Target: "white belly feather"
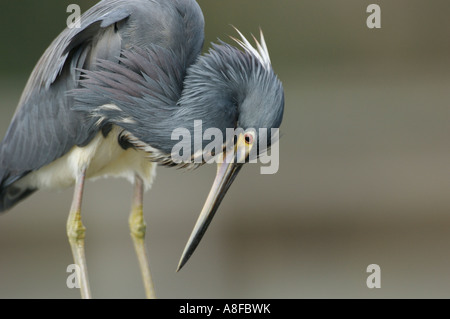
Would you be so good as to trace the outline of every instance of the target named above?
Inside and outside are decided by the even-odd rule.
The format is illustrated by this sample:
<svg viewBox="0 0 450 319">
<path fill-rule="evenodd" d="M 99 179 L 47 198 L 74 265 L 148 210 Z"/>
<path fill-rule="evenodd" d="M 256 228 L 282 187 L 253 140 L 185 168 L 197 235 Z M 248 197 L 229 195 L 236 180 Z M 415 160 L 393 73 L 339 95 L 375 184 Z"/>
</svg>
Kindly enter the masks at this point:
<svg viewBox="0 0 450 319">
<path fill-rule="evenodd" d="M 144 152 L 131 148 L 124 150 L 118 143 L 118 136 L 121 131 L 119 127 L 114 127 L 105 139 L 101 132 L 85 147 L 79 147 L 75 146 L 66 154 L 60 158 L 36 171 L 29 174 L 21 180 L 17 182 L 18 186 L 22 184 L 32 188 L 45 189 L 50 189 L 65 188 L 74 185 L 77 174 L 84 165 L 88 166 L 86 177 L 92 179 L 109 176 L 118 177 L 124 177 L 133 183 L 136 174 L 143 179 L 146 190 L 150 188 L 154 177 L 157 164 L 149 161 L 146 157 Z"/>
</svg>

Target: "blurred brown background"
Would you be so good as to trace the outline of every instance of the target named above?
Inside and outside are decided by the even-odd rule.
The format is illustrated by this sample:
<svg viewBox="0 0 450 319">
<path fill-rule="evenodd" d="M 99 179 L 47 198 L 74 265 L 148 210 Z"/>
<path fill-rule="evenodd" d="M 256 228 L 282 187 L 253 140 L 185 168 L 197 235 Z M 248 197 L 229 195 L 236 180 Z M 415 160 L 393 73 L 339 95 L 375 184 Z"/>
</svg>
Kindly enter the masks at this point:
<svg viewBox="0 0 450 319">
<path fill-rule="evenodd" d="M 160 167 L 153 189 L 145 196 L 151 264 L 158 297 L 165 298 L 379 298 L 450 297 L 450 91 L 450 5 L 448 1 L 282 0 L 213 1 L 199 0 L 206 19 L 206 47 L 218 38 L 228 41 L 228 35 L 234 35 L 232 24 L 248 35 L 263 28 L 275 70 L 285 85 L 286 109 L 280 148 L 280 169 L 277 175 L 260 175 L 258 166 L 250 165 L 243 170 L 229 192 L 202 242 L 190 261 L 180 273 L 175 273 L 178 260 L 214 178 L 215 168 L 210 165 L 189 173 Z M 0 298 L 79 298 L 79 291 L 66 288 L 66 268 L 72 258 L 64 230 L 72 193 L 70 189 L 62 192 L 39 192 L 0 218 Z M 84 203 L 84 222 L 87 228 L 87 257 L 93 296 L 99 298 L 142 298 L 144 294 L 127 224 L 132 188 L 125 180 L 108 179 L 87 184 Z M 2 1 L 0 5 L 0 136 L 4 135 L 28 76 L 40 55 L 65 25 L 67 5 L 75 1 L 23 0 L 19 2 Z M 381 5 L 382 29 L 371 30 L 366 27 L 366 7 L 372 3 Z M 366 267 L 374 263 L 381 266 L 381 289 L 368 290 Z M 86 0 L 77 2 L 85 10 L 95 2 Z"/>
</svg>

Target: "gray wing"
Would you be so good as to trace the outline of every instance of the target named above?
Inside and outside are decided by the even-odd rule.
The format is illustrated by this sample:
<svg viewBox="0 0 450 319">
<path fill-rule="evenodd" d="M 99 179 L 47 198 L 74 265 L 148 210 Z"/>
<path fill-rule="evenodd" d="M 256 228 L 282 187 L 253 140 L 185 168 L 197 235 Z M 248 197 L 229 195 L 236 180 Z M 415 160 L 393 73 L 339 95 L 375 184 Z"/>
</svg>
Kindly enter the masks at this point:
<svg viewBox="0 0 450 319">
<path fill-rule="evenodd" d="M 116 59 L 120 53 L 121 41 L 118 35 L 114 33 L 113 24 L 125 20 L 130 15 L 129 11 L 115 4 L 123 1 L 108 1 L 94 7 L 83 15 L 81 29 L 66 29 L 57 37 L 41 57 L 31 75 L 25 88 L 14 116 L 0 147 L 1 168 L 8 171 L 6 176 L 2 176 L 2 187 L 7 186 L 28 172 L 40 168 L 66 153 L 72 146 L 86 143 L 95 132 L 84 126 L 82 116 L 71 110 L 72 99 L 66 95 L 66 91 L 76 88 L 80 75 L 75 68 L 83 67 L 89 69 L 96 58 L 110 59 Z M 97 46 L 104 46 L 106 41 L 109 49 L 98 50 Z"/>
<path fill-rule="evenodd" d="M 98 60 L 119 61 L 121 51 L 136 47 L 146 47 L 154 43 L 185 55 L 188 64 L 192 63 L 200 52 L 203 41 L 203 16 L 195 0 L 103 0 L 90 9 L 81 18 L 81 28 L 66 29 L 57 37 L 45 52 L 35 67 L 25 88 L 14 116 L 0 147 L 0 212 L 8 208 L 30 193 L 24 191 L 6 202 L 5 195 L 9 186 L 30 172 L 39 169 L 65 154 L 75 145 L 82 146 L 87 144 L 98 131 L 100 127 L 92 126 L 86 119 L 87 114 L 73 110 L 74 97 L 67 93 L 78 87 L 82 69 L 95 71 Z"/>
</svg>

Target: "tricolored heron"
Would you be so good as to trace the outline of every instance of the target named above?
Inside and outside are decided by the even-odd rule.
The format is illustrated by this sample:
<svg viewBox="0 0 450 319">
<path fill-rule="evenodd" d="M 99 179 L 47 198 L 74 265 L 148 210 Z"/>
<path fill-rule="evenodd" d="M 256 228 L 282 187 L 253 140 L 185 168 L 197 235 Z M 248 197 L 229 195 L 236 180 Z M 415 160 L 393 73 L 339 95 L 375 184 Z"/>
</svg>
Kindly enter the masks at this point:
<svg viewBox="0 0 450 319">
<path fill-rule="evenodd" d="M 265 138 L 271 147 L 270 129 L 264 137 L 259 129 L 279 128 L 282 120 L 284 105 L 284 95 L 282 85 L 273 71 L 264 37 L 253 47 L 240 32 L 241 40 L 234 39 L 242 49 L 223 43 L 215 44 L 206 55 L 200 55 L 204 39 L 204 18 L 195 0 L 102 0 L 81 16 L 80 28 L 66 28 L 53 42 L 45 52 L 31 74 L 11 123 L 0 146 L 0 211 L 6 211 L 38 189 L 61 188 L 76 185 L 67 225 L 67 232 L 75 262 L 80 268 L 80 289 L 83 299 L 91 296 L 87 273 L 84 249 L 85 229 L 81 220 L 81 204 L 85 179 L 102 176 L 122 176 L 134 183 L 134 195 L 129 225 L 141 270 L 147 297 L 155 297 L 144 243 L 145 225 L 142 206 L 144 190 L 150 188 L 157 164 L 182 167 L 197 167 L 204 163 L 203 155 L 222 156 L 214 183 L 183 253 L 178 268 L 182 268 L 196 248 L 225 194 L 244 163 L 249 159 L 252 150 L 257 150 L 257 156 L 265 150 L 258 142 Z M 212 127 L 224 133 L 229 129 L 243 129 L 237 134 L 220 142 L 221 147 L 211 152 L 203 143 L 196 147 L 189 148 L 188 161 L 174 161 L 173 150 L 177 142 L 172 133 L 182 127 L 194 136 L 200 120 L 202 134 Z"/>
</svg>

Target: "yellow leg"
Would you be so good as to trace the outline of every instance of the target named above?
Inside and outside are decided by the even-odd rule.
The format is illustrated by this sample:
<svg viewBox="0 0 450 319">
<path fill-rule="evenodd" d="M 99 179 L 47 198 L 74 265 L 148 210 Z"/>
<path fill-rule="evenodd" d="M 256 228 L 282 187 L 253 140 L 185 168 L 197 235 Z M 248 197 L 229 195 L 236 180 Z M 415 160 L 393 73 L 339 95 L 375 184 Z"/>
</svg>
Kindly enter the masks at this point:
<svg viewBox="0 0 450 319">
<path fill-rule="evenodd" d="M 88 278 L 84 248 L 85 228 L 82 223 L 81 218 L 81 206 L 85 176 L 86 169 L 82 169 L 77 179 L 75 187 L 74 195 L 67 223 L 67 233 L 75 264 L 79 267 L 79 274 L 78 278 L 81 296 L 84 299 L 90 299 L 91 295 Z"/>
<path fill-rule="evenodd" d="M 135 178 L 135 184 L 134 195 L 131 212 L 129 218 L 129 224 L 131 236 L 132 237 L 135 249 L 138 259 L 144 285 L 146 296 L 148 299 L 152 299 L 156 298 L 153 282 L 151 276 L 148 258 L 146 253 L 145 240 L 146 226 L 143 215 L 143 180 L 137 176 Z"/>
</svg>

